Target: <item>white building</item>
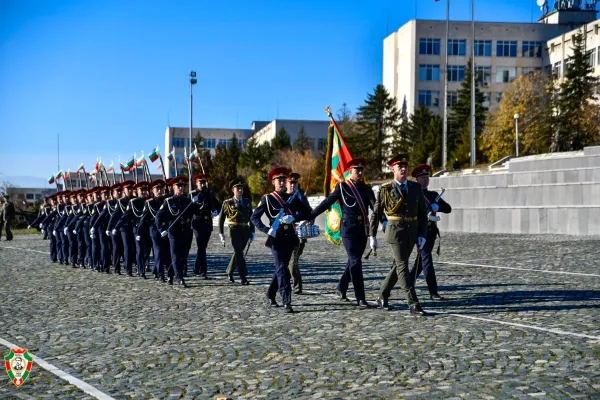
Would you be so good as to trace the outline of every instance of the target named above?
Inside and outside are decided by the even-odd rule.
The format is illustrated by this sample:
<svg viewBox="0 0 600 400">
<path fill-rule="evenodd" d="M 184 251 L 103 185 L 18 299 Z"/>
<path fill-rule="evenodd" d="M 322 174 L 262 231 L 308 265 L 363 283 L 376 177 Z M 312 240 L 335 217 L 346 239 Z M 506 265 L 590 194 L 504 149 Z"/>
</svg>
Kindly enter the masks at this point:
<svg viewBox="0 0 600 400">
<path fill-rule="evenodd" d="M 442 115 L 445 99 L 449 108 L 457 101 L 457 93 L 464 78 L 466 67 L 471 55 L 472 25 L 470 21 L 449 21 L 448 45 L 446 49 L 446 22 L 433 20 L 412 20 L 384 39 L 383 85 L 397 100 L 399 109 L 409 114 L 420 104 L 430 107 L 433 112 Z M 570 32 L 585 23 L 597 38 L 596 10 L 587 4 L 549 11 L 536 23 L 475 22 L 475 50 L 476 78 L 485 97 L 487 108 L 497 107 L 507 86 L 519 75 L 539 70 L 552 63 L 563 62 L 568 53 L 564 53 L 565 45 L 570 39 Z M 448 97 L 443 100 L 446 51 L 448 54 Z M 551 46 L 555 41 L 561 45 L 560 49 Z"/>
<path fill-rule="evenodd" d="M 286 131 L 289 136 L 292 143 L 296 140 L 301 129 L 304 129 L 305 133 L 308 138 L 308 146 L 314 153 L 319 153 L 326 147 L 328 130 L 331 121 L 292 120 L 288 120 L 276 119 L 265 124 L 253 122 L 253 128 L 258 128 L 252 137 L 256 139 L 258 144 L 269 142 L 275 137 L 276 133 L 282 129 Z"/>
</svg>

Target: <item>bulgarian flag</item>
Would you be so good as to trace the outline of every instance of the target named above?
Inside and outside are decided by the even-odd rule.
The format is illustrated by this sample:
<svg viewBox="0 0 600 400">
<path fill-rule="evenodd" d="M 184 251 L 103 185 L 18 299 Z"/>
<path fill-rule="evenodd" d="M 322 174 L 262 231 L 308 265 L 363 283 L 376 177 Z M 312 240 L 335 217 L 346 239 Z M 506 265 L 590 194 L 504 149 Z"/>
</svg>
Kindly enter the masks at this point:
<svg viewBox="0 0 600 400">
<path fill-rule="evenodd" d="M 121 169 L 124 171 L 130 171 L 133 169 L 135 162 L 135 161 L 134 157 L 131 157 L 127 162 L 125 165 L 121 164 Z"/>
<path fill-rule="evenodd" d="M 159 149 L 157 145 L 154 150 L 149 154 L 149 159 L 150 157 L 151 162 L 154 162 L 159 159 L 160 155 Z"/>
<path fill-rule="evenodd" d="M 198 157 L 198 152 L 195 144 L 194 147 L 194 151 L 190 153 L 189 157 L 189 161 L 193 162 L 197 160 L 198 160 L 199 156 Z"/>
<path fill-rule="evenodd" d="M 162 168 L 162 164 L 159 164 L 157 167 L 158 170 L 161 170 Z"/>
<path fill-rule="evenodd" d="M 94 172 L 92 173 L 88 173 L 89 181 L 90 183 L 94 183 L 96 180 L 96 173 Z"/>
<path fill-rule="evenodd" d="M 58 180 L 62 178 L 63 178 L 63 172 L 61 169 L 60 171 L 56 173 L 54 178 L 56 179 L 54 180 Z"/>
<path fill-rule="evenodd" d="M 113 163 L 111 160 L 111 164 L 110 164 L 108 169 L 106 171 L 107 173 L 114 172 L 114 168 Z"/>
<path fill-rule="evenodd" d="M 352 158 L 350 153 L 337 124 L 328 110 L 328 112 L 331 122 L 328 132 L 328 139 L 327 146 L 324 188 L 324 196 L 327 197 L 335 188 L 337 184 L 346 180 L 349 174 L 346 170 L 346 166 Z M 342 211 L 339 202 L 335 202 L 325 214 L 325 235 L 330 242 L 336 245 L 340 245 L 342 241 L 340 232 L 342 217 Z"/>
<path fill-rule="evenodd" d="M 104 168 L 104 166 L 100 158 L 99 159 L 98 157 L 97 162 L 95 167 L 96 171 L 99 171 Z"/>
<path fill-rule="evenodd" d="M 142 154 L 136 161 L 136 166 L 139 166 L 137 167 L 144 165 L 146 161 L 144 156 L 143 153 Z"/>
<path fill-rule="evenodd" d="M 70 178 L 70 171 L 69 169 L 65 175 L 64 174 L 64 179 L 67 180 L 71 179 Z"/>
<path fill-rule="evenodd" d="M 52 176 L 48 179 L 48 183 L 50 184 L 54 184 L 56 181 L 54 176 Z"/>
<path fill-rule="evenodd" d="M 173 145 L 172 151 L 167 155 L 167 159 L 172 163 L 175 158 L 175 148 Z"/>
<path fill-rule="evenodd" d="M 76 172 L 76 173 L 80 173 L 79 172 L 84 170 L 85 168 L 84 169 L 84 165 L 85 164 L 81 163 Z"/>
</svg>

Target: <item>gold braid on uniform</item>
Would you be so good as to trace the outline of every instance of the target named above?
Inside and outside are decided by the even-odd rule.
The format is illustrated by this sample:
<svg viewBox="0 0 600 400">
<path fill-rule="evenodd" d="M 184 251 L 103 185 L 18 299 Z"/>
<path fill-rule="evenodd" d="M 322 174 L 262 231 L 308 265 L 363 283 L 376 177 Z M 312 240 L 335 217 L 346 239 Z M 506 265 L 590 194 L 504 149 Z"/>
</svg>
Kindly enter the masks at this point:
<svg viewBox="0 0 600 400">
<path fill-rule="evenodd" d="M 390 194 L 391 184 L 386 184 L 381 186 L 381 197 L 386 214 L 389 215 L 395 214 L 400 208 L 403 203 L 404 199 L 402 195 L 398 201 L 393 201 Z"/>
<path fill-rule="evenodd" d="M 239 214 L 239 209 L 232 206 L 234 205 L 231 204 L 235 204 L 235 201 L 230 200 L 226 202 L 225 209 L 227 216 L 230 220 L 236 218 Z"/>
</svg>

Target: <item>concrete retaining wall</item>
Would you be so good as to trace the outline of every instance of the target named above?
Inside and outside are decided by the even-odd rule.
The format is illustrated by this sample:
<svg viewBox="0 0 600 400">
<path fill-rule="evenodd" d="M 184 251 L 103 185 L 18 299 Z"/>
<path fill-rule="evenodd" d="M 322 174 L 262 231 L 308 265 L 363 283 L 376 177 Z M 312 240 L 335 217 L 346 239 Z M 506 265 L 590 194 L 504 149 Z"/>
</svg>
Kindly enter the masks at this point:
<svg viewBox="0 0 600 400">
<path fill-rule="evenodd" d="M 460 174 L 452 173 L 431 179 L 430 189 L 439 191 L 442 187 L 447 188 L 443 198 L 453 206 L 452 214 L 441 214 L 440 228 L 444 231 L 495 233 L 539 233 L 579 235 L 600 235 L 600 147 L 587 147 L 583 151 L 549 154 L 512 159 L 501 168 L 483 173 L 478 171 L 464 170 Z"/>
</svg>

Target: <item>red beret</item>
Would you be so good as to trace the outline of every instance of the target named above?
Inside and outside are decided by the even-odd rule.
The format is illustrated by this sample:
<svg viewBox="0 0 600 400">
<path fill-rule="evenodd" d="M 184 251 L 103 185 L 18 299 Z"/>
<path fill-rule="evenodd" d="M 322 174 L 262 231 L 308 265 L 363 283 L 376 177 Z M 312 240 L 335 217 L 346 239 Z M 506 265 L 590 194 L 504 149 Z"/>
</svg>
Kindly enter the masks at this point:
<svg viewBox="0 0 600 400">
<path fill-rule="evenodd" d="M 209 176 L 206 174 L 199 174 L 193 177 L 194 181 L 199 180 L 208 180 Z"/>
<path fill-rule="evenodd" d="M 389 166 L 393 166 L 397 164 L 406 164 L 407 166 L 409 159 L 409 154 L 405 153 L 401 153 L 386 162 Z"/>
<path fill-rule="evenodd" d="M 287 179 L 289 181 L 293 182 L 298 181 L 301 176 L 300 174 L 296 172 L 291 172 L 293 173 L 290 173 Z"/>
<path fill-rule="evenodd" d="M 171 187 L 173 185 L 184 184 L 188 184 L 188 178 L 184 176 L 177 176 L 179 177 L 172 178 L 170 183 Z"/>
<path fill-rule="evenodd" d="M 347 171 L 351 169 L 352 168 L 364 168 L 366 163 L 366 160 L 363 158 L 354 158 L 347 164 L 346 169 Z"/>
<path fill-rule="evenodd" d="M 113 185 L 110 188 L 111 191 L 119 189 L 121 189 L 121 183 L 117 183 Z"/>
<path fill-rule="evenodd" d="M 159 179 L 151 182 L 149 186 L 150 186 L 150 189 L 152 189 L 155 187 L 159 186 L 163 187 L 166 186 L 166 182 L 163 180 Z"/>
<path fill-rule="evenodd" d="M 127 180 L 123 182 L 119 185 L 123 188 L 128 187 L 134 187 L 136 184 L 134 180 Z"/>
<path fill-rule="evenodd" d="M 416 177 L 424 175 L 429 175 L 431 170 L 430 166 L 426 164 L 422 164 L 416 167 L 415 167 L 411 173 L 411 176 L 416 178 Z"/>
<path fill-rule="evenodd" d="M 282 178 L 287 178 L 291 171 L 288 169 L 284 167 L 278 167 L 270 170 L 268 176 L 270 181 L 271 180 L 277 178 L 284 177 Z"/>
<path fill-rule="evenodd" d="M 135 190 L 136 189 L 141 188 L 148 188 L 149 185 L 148 182 L 144 181 L 142 181 L 134 185 Z"/>
<path fill-rule="evenodd" d="M 67 197 L 71 195 L 71 191 L 67 191 L 69 190 L 60 192 L 60 196 L 67 196 Z"/>
</svg>

